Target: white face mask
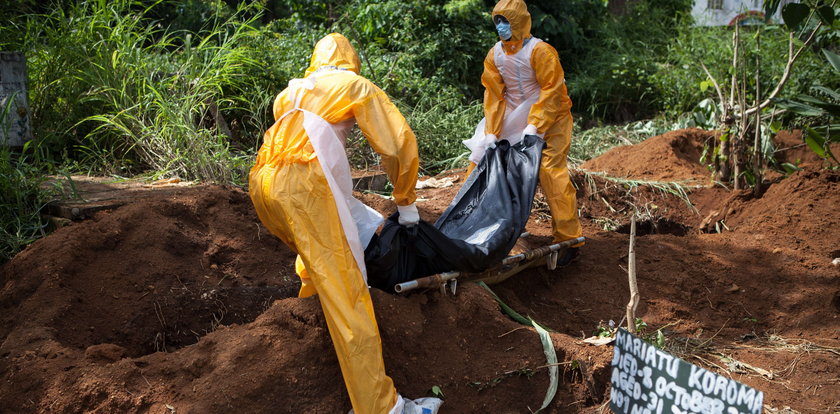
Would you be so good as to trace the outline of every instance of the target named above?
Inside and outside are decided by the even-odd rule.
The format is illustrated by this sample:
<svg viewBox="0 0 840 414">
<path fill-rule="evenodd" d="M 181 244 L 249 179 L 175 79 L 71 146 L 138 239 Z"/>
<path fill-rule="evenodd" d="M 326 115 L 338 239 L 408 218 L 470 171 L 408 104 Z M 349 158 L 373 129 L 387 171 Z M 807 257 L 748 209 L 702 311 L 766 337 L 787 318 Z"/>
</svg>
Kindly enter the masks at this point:
<svg viewBox="0 0 840 414">
<path fill-rule="evenodd" d="M 501 39 L 507 41 L 512 37 L 512 32 L 510 23 L 506 22 L 500 22 L 496 24 L 496 29 Z"/>
</svg>

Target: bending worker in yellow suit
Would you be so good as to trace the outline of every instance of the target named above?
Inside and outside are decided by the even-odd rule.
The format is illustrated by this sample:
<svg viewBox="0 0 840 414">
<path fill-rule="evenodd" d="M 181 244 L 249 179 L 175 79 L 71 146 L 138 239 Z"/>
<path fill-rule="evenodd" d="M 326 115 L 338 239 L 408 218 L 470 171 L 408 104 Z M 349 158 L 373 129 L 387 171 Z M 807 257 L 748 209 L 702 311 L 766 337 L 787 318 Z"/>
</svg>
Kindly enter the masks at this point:
<svg viewBox="0 0 840 414">
<path fill-rule="evenodd" d="M 359 75 L 360 61 L 349 41 L 341 34 L 331 33 L 316 44 L 304 79 L 294 79 L 277 97 L 274 104 L 275 123 L 268 129 L 249 178 L 249 192 L 259 218 L 266 227 L 299 254 L 295 266 L 302 283 L 300 298 L 318 294 L 353 408 L 356 414 L 410 413 L 437 412 L 442 400 L 425 397 L 414 401 L 401 397 L 385 372 L 379 333 L 367 284 L 363 250 L 382 220 L 381 215 L 353 198 L 349 164 L 344 149 L 344 140 L 355 120 L 373 148 L 381 155 L 381 161 L 394 187 L 393 195 L 398 207 L 400 224 L 415 225 L 420 219 L 415 204 L 415 189 L 418 167 L 418 152 L 415 136 L 403 116 L 380 88 Z"/>
<path fill-rule="evenodd" d="M 566 158 L 570 148 L 573 121 L 570 110 L 572 103 L 568 95 L 562 68 L 557 51 L 546 42 L 531 36 L 531 17 L 523 0 L 500 0 L 493 9 L 492 17 L 501 40 L 490 49 L 484 61 L 484 70 L 481 80 L 485 88 L 484 101 L 485 119 L 480 122 L 473 138 L 464 143 L 472 150 L 467 177 L 483 157 L 485 150 L 503 138 L 514 144 L 527 135 L 538 135 L 546 141 L 541 163 L 539 180 L 551 211 L 554 243 L 581 237 L 581 226 L 577 215 L 575 189 L 570 179 Z M 566 264 L 576 256 L 580 243 L 567 250 L 565 256 L 559 259 L 558 265 Z"/>
</svg>

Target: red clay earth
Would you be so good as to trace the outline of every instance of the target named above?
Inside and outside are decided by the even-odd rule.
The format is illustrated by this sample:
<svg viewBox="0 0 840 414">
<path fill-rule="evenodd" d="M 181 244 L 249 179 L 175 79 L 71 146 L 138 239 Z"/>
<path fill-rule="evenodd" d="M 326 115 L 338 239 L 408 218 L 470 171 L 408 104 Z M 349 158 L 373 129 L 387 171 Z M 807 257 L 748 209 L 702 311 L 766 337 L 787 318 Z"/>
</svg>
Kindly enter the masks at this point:
<svg viewBox="0 0 840 414">
<path fill-rule="evenodd" d="M 317 298 L 294 298 L 299 285 L 293 271 L 294 254 L 259 224 L 246 193 L 237 188 L 209 185 L 148 193 L 135 201 L 60 229 L 28 247 L 0 269 L 0 413 L 86 412 L 107 413 L 344 413 L 351 409 Z M 636 315 L 648 324 L 647 335 L 662 327 L 669 352 L 764 391 L 767 412 L 788 407 L 800 412 L 832 413 L 840 410 L 840 269 L 830 262 L 840 255 L 839 234 L 840 172 L 810 168 L 776 180 L 760 198 L 719 188 L 695 188 L 688 193 L 694 208 L 669 193 L 575 174 L 584 231 L 588 241 L 577 261 L 557 271 L 533 268 L 491 287 L 509 306 L 548 327 L 561 364 L 561 383 L 556 397 L 545 413 L 608 412 L 611 347 L 583 343 L 600 322 L 622 320 L 629 297 L 626 274 L 628 240 L 627 213 L 636 209 L 643 213 L 636 245 L 638 281 L 642 299 Z M 372 289 L 388 372 L 400 392 L 412 398 L 429 395 L 435 385 L 446 395 L 441 413 L 527 413 L 540 407 L 548 385 L 546 362 L 537 333 L 504 315 L 492 297 L 476 284 L 462 283 L 455 296 L 434 290 L 397 297 Z M 605 165 L 600 158 L 588 164 L 626 170 L 631 178 L 653 179 L 645 171 L 671 171 L 655 179 L 680 180 L 696 179 L 703 166 L 691 164 L 699 131 L 678 131 L 603 155 L 620 160 L 621 165 Z M 456 187 L 419 190 L 422 218 L 434 221 L 458 191 Z M 538 197 L 525 245 L 538 246 L 549 242 L 550 225 Z M 361 194 L 363 200 L 386 214 L 394 211 L 393 203 L 374 194 Z"/>
<path fill-rule="evenodd" d="M 624 177 L 654 181 L 686 181 L 709 182 L 711 177 L 709 170 L 699 163 L 703 149 L 705 144 L 711 144 L 711 140 L 715 137 L 714 133 L 700 129 L 692 128 L 667 133 L 659 136 L 653 137 L 633 146 L 625 146 L 613 148 L 602 155 L 584 163 L 581 168 L 591 171 L 602 171 L 611 176 Z"/>
</svg>

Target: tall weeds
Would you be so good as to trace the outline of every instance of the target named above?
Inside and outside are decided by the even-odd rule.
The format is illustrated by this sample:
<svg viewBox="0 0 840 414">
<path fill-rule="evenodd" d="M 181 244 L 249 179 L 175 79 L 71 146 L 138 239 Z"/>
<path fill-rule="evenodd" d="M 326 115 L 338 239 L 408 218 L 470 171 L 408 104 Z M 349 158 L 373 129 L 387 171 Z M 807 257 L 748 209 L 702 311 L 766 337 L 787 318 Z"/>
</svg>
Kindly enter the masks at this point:
<svg viewBox="0 0 840 414">
<path fill-rule="evenodd" d="M 24 247 L 45 234 L 46 224 L 40 213 L 46 202 L 46 191 L 40 189 L 43 179 L 35 172 L 35 168 L 27 160 L 25 156 L 13 153 L 7 142 L 9 135 L 7 123 L 15 100 L 11 96 L 0 109 L 0 264 L 4 263 Z M 23 154 L 28 150 L 28 144 L 24 149 Z"/>
<path fill-rule="evenodd" d="M 166 32 L 144 16 L 148 9 L 137 10 L 134 2 L 123 0 L 111 2 L 82 2 L 66 12 L 59 8 L 50 16 L 30 16 L 30 27 L 42 21 L 42 31 L 32 33 L 29 40 L 44 46 L 32 45 L 31 69 L 34 74 L 33 106 L 39 121 L 53 123 L 39 135 L 49 145 L 67 146 L 66 139 L 75 141 L 69 150 L 81 164 L 106 172 L 116 173 L 120 170 L 153 170 L 159 174 L 178 175 L 183 178 L 223 182 L 240 182 L 250 160 L 230 148 L 229 129 L 219 116 L 221 108 L 232 107 L 239 103 L 230 98 L 248 85 L 243 73 L 256 64 L 251 51 L 241 46 L 243 39 L 252 34 L 255 18 L 245 19 L 238 13 L 225 21 L 213 20 L 207 30 L 197 33 Z"/>
<path fill-rule="evenodd" d="M 46 234 L 46 228 L 47 224 L 40 214 L 48 200 L 48 192 L 41 188 L 44 179 L 34 171 L 34 168 L 26 157 L 12 153 L 7 146 L 0 144 L 0 265 L 26 246 Z"/>
</svg>

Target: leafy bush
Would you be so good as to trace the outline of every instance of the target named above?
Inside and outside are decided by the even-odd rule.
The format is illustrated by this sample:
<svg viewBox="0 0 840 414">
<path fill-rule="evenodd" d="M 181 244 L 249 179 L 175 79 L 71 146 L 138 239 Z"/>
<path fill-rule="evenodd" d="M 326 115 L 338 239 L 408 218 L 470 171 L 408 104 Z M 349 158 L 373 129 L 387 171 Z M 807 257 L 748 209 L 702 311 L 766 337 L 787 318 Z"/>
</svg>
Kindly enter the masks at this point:
<svg viewBox="0 0 840 414">
<path fill-rule="evenodd" d="M 413 106 L 422 97 L 436 95 L 441 88 L 454 88 L 467 97 L 474 99 L 483 96 L 483 89 L 480 83 L 484 57 L 491 46 L 498 40 L 489 17 L 490 9 L 480 0 L 459 0 L 455 1 L 427 0 L 408 2 L 397 0 L 388 0 L 377 2 L 354 0 L 348 4 L 342 17 L 337 23 L 335 29 L 347 35 L 354 43 L 362 58 L 365 75 L 393 96 Z"/>
<path fill-rule="evenodd" d="M 700 64 L 704 63 L 718 82 L 729 82 L 732 75 L 732 41 L 733 31 L 731 27 L 688 27 L 683 29 L 668 49 L 667 59 L 651 77 L 662 106 L 671 116 L 690 111 L 699 102 L 705 98 L 716 97 L 714 89 Z M 742 61 L 748 73 L 760 72 L 761 90 L 766 92 L 775 86 L 783 71 L 788 51 L 788 33 L 783 26 L 764 26 L 760 27 L 742 27 L 742 36 L 745 40 Z M 782 94 L 791 96 L 808 92 L 813 85 L 820 85 L 834 89 L 840 87 L 840 80 L 817 51 L 806 49 L 796 63 L 796 67 Z M 747 80 L 751 91 L 755 90 L 754 75 Z M 747 102 L 751 103 L 755 96 L 747 96 Z M 760 36 L 760 47 L 755 41 Z M 756 66 L 757 58 L 760 66 Z"/>
<path fill-rule="evenodd" d="M 639 0 L 629 4 L 627 13 L 622 16 L 607 16 L 599 28 L 599 36 L 582 56 L 567 68 L 567 78 L 571 96 L 577 109 L 588 115 L 613 121 L 630 121 L 651 116 L 657 111 L 660 98 L 650 78 L 658 69 L 658 62 L 663 61 L 669 43 L 680 29 L 690 23 L 689 13 L 692 1 L 684 0 L 655 1 L 651 0 Z"/>
<path fill-rule="evenodd" d="M 252 20 L 240 20 L 238 14 L 225 21 L 216 21 L 213 27 L 196 35 L 163 31 L 143 14 L 132 10 L 132 2 L 122 0 L 113 2 L 84 2 L 66 11 L 59 9 L 47 16 L 29 16 L 29 27 L 41 26 L 40 31 L 30 33 L 25 45 L 29 47 L 29 57 L 36 136 L 56 154 L 64 154 L 98 170 L 114 173 L 152 169 L 164 174 L 177 174 L 186 179 L 199 179 L 232 182 L 240 181 L 249 160 L 232 152 L 224 126 L 217 122 L 218 109 L 248 101 L 241 93 L 249 84 L 243 75 L 247 68 L 257 63 L 240 43 L 253 32 Z"/>
<path fill-rule="evenodd" d="M 44 180 L 42 175 L 35 168 L 26 156 L 15 154 L 6 146 L 0 143 L 0 224 L 0 264 L 4 263 L 26 246 L 46 234 L 46 223 L 40 214 L 49 197 L 49 193 L 40 187 Z"/>
</svg>

